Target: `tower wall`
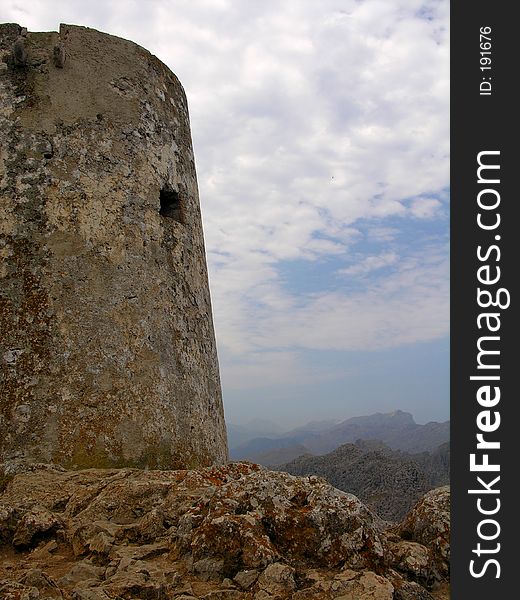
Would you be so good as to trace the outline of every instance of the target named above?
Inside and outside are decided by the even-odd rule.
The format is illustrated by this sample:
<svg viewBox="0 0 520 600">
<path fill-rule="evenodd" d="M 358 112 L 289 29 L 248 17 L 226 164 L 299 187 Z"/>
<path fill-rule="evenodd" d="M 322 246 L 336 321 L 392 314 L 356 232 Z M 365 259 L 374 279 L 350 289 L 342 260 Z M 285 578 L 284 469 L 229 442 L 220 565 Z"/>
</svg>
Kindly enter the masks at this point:
<svg viewBox="0 0 520 600">
<path fill-rule="evenodd" d="M 69 468 L 119 466 L 178 468 L 218 464 L 227 461 L 226 437 L 196 177 L 186 97 L 177 77 L 152 54 L 131 42 L 82 27 L 62 25 L 59 32 L 27 33 L 16 24 L 0 25 L 0 359 L 0 461 L 54 462 Z"/>
</svg>

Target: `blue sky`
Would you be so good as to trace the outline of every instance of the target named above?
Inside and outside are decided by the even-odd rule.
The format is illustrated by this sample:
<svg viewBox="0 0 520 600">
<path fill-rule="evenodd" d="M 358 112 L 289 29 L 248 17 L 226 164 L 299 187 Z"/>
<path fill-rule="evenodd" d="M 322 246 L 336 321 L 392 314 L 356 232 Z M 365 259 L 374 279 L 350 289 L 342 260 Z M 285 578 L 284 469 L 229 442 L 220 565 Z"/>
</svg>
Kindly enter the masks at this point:
<svg viewBox="0 0 520 600">
<path fill-rule="evenodd" d="M 60 22 L 82 24 L 130 39 L 152 51 L 176 73 L 187 90 L 202 206 L 215 322 L 227 420 L 237 423 L 261 416 L 289 425 L 312 419 L 341 418 L 398 408 L 411 411 L 419 422 L 449 418 L 449 246 L 449 4 L 447 0 L 284 0 L 239 0 L 63 1 L 33 0 L 32 4 L 4 0 L 0 14 L 2 21 L 14 21 L 33 30 L 56 30 Z"/>
</svg>

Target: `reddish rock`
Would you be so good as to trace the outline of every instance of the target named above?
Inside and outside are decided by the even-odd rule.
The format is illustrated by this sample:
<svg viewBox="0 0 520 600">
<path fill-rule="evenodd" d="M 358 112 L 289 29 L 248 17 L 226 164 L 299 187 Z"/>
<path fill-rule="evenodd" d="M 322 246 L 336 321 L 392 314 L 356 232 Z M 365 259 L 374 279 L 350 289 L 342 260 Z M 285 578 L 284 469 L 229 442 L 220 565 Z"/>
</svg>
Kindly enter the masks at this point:
<svg viewBox="0 0 520 600">
<path fill-rule="evenodd" d="M 75 472 L 43 466 L 14 476 L 0 496 L 0 597 L 12 600 L 35 600 L 58 597 L 68 600 L 107 600 L 139 598 L 218 600 L 358 600 L 403 600 L 444 598 L 429 586 L 446 583 L 439 561 L 444 560 L 439 541 L 449 525 L 443 512 L 449 492 L 443 489 L 430 494 L 418 504 L 400 527 L 391 531 L 354 496 L 337 490 L 318 477 L 300 478 L 243 462 L 195 471 L 90 470 Z"/>
</svg>

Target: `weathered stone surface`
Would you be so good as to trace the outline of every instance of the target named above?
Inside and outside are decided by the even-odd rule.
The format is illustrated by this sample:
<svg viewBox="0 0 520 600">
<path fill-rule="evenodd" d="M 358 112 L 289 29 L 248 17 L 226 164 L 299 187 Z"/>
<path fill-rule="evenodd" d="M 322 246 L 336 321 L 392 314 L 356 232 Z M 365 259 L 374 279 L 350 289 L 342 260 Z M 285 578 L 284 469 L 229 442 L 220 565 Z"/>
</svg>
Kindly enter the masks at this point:
<svg viewBox="0 0 520 600">
<path fill-rule="evenodd" d="M 31 569 L 24 575 L 20 581 L 22 584 L 29 587 L 38 589 L 41 597 L 50 599 L 53 598 L 62 598 L 62 594 L 57 584 L 44 572 L 40 569 Z"/>
<path fill-rule="evenodd" d="M 345 593 L 341 594 L 340 596 L 336 596 L 336 600 L 392 600 L 394 588 L 387 579 L 370 571 L 365 571 L 360 576 L 350 580 L 347 585 Z"/>
<path fill-rule="evenodd" d="M 379 521 L 356 497 L 337 490 L 319 478 L 299 478 L 244 465 L 232 466 L 237 476 L 243 469 L 245 477 L 231 477 L 223 486 L 215 479 L 216 487 L 206 507 L 193 509 L 184 516 L 193 520 L 187 538 L 183 528 L 178 538 L 183 549 L 188 541 L 195 558 L 214 555 L 225 556 L 230 568 L 264 568 L 282 556 L 326 566 L 334 566 L 345 563 L 358 567 L 377 564 L 382 558 L 383 550 L 377 527 Z"/>
<path fill-rule="evenodd" d="M 4 600 L 39 600 L 40 596 L 39 590 L 35 587 L 31 587 L 15 582 L 8 582 L 0 580 L 0 597 Z"/>
<path fill-rule="evenodd" d="M 394 600 L 434 600 L 434 597 L 423 587 L 414 582 L 406 581 L 401 580 L 394 588 Z"/>
<path fill-rule="evenodd" d="M 449 574 L 450 552 L 450 489 L 448 485 L 428 492 L 415 506 L 405 519 L 399 528 L 399 533 L 403 538 L 417 542 L 429 548 L 432 554 L 434 563 L 441 579 Z"/>
<path fill-rule="evenodd" d="M 18 548 L 31 547 L 36 539 L 47 536 L 58 531 L 61 527 L 62 521 L 59 515 L 54 514 L 45 508 L 37 506 L 26 512 L 25 512 L 17 524 L 13 537 L 13 545 Z"/>
<path fill-rule="evenodd" d="M 202 596 L 202 600 L 247 600 L 247 596 L 243 592 L 236 590 L 217 590 L 208 593 Z"/>
<path fill-rule="evenodd" d="M 258 580 L 258 584 L 261 589 L 272 595 L 288 593 L 293 592 L 296 586 L 294 578 L 295 569 L 289 566 L 279 562 L 276 562 L 268 566 L 260 576 Z"/>
<path fill-rule="evenodd" d="M 0 596 L 15 600 L 59 597 L 75 600 L 157 599 L 214 600 L 424 600 L 446 599 L 446 579 L 442 578 L 434 557 L 435 547 L 401 538 L 397 529 L 388 530 L 357 498 L 335 489 L 319 478 L 299 478 L 243 462 L 222 467 L 191 471 L 144 471 L 135 469 L 89 470 L 73 472 L 50 468 L 34 468 L 13 477 L 0 497 L 4 518 L 0 526 Z M 14 531 L 38 510 L 48 516 L 48 522 L 59 521 L 60 528 L 48 530 L 48 536 L 32 537 L 29 545 L 14 549 Z M 423 527 L 426 531 L 428 515 L 437 520 L 436 512 L 422 511 Z"/>
<path fill-rule="evenodd" d="M 416 580 L 427 582 L 432 582 L 435 578 L 436 572 L 431 551 L 423 545 L 414 542 L 400 541 L 399 543 L 388 546 L 389 552 L 389 559 L 400 572 L 404 572 L 410 575 Z"/>
<path fill-rule="evenodd" d="M 205 581 L 213 579 L 222 579 L 222 575 L 224 568 L 224 559 L 205 558 L 198 561 L 193 564 L 193 571 L 196 576 Z"/>
<path fill-rule="evenodd" d="M 234 580 L 241 588 L 246 589 L 250 588 L 256 581 L 259 576 L 259 571 L 255 569 L 251 569 L 249 570 L 239 571 L 234 578 Z"/>
<path fill-rule="evenodd" d="M 61 578 L 58 582 L 62 587 L 67 587 L 80 585 L 82 587 L 91 587 L 97 584 L 101 580 L 104 575 L 105 569 L 94 564 L 93 564 L 91 560 L 84 560 L 76 564 L 75 563 L 68 573 Z"/>
<path fill-rule="evenodd" d="M 59 32 L 24 33 L 18 24 L 0 25 L 0 297 L 0 430 L 0 459 L 14 472 L 19 462 L 50 462 L 73 468 L 102 467 L 184 468 L 226 463 L 227 448 L 196 178 L 186 98 L 179 80 L 155 57 L 133 43 L 83 27 L 62 24 Z"/>
<path fill-rule="evenodd" d="M 104 590 L 98 588 L 96 589 L 83 589 L 75 590 L 72 595 L 72 600 L 110 600 L 110 598 Z"/>
<path fill-rule="evenodd" d="M 12 506 L 0 505 L 0 542 L 10 542 L 13 538 L 20 516 L 17 510 Z"/>
</svg>

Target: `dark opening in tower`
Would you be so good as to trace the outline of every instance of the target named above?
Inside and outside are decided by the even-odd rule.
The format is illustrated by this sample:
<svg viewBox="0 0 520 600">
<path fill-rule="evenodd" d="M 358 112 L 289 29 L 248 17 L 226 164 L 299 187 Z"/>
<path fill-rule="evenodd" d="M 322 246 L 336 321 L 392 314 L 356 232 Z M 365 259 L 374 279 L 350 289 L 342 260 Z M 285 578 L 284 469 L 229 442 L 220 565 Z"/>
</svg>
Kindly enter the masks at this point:
<svg viewBox="0 0 520 600">
<path fill-rule="evenodd" d="M 160 190 L 160 206 L 159 215 L 166 217 L 171 218 L 181 223 L 183 222 L 180 196 L 178 192 L 166 186 Z"/>
</svg>

